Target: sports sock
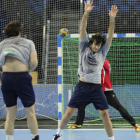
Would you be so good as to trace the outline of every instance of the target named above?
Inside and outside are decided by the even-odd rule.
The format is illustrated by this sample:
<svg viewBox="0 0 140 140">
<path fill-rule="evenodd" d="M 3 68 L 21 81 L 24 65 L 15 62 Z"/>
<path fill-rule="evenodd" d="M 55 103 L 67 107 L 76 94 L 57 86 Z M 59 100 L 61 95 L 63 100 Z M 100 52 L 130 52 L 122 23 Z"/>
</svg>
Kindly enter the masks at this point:
<svg viewBox="0 0 140 140">
<path fill-rule="evenodd" d="M 61 135 L 63 130 L 59 128 L 56 134 L 57 134 Z"/>
<path fill-rule="evenodd" d="M 12 135 L 6 135 L 6 140 L 14 140 L 14 136 Z"/>
<path fill-rule="evenodd" d="M 32 140 L 39 140 L 39 135 L 37 134 L 33 135 L 32 133 L 31 136 Z"/>
<path fill-rule="evenodd" d="M 109 136 L 109 140 L 115 140 L 114 137 L 114 136 L 110 137 Z"/>
</svg>

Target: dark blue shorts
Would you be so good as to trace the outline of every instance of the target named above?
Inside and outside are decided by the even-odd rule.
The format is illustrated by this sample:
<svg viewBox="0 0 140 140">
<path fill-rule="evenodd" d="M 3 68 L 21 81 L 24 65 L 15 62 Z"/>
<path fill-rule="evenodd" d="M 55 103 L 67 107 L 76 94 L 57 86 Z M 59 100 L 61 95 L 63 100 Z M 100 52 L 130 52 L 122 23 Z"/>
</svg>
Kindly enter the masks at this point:
<svg viewBox="0 0 140 140">
<path fill-rule="evenodd" d="M 17 98 L 19 97 L 24 107 L 31 107 L 35 102 L 35 95 L 33 90 L 32 81 L 32 77 L 27 73 L 29 72 L 3 72 L 2 77 L 2 88 L 1 88 L 2 90 L 4 101 L 7 107 L 11 107 L 17 104 Z"/>
<path fill-rule="evenodd" d="M 106 98 L 102 89 L 102 85 L 100 84 L 87 83 L 80 81 L 79 82 L 76 86 L 73 94 L 68 105 L 68 106 L 72 108 L 76 108 L 80 109 L 85 102 L 88 101 L 94 104 L 95 108 L 98 110 L 104 110 L 108 109 L 108 104 Z"/>
</svg>

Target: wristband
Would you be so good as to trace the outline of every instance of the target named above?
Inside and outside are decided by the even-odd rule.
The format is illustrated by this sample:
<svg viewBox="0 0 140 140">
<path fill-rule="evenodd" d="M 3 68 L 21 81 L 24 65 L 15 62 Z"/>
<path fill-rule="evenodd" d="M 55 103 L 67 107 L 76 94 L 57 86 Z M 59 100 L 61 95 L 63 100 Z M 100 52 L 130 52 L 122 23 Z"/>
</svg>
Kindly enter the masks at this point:
<svg viewBox="0 0 140 140">
<path fill-rule="evenodd" d="M 89 0 L 85 3 L 90 4 L 91 4 L 90 0 Z"/>
</svg>

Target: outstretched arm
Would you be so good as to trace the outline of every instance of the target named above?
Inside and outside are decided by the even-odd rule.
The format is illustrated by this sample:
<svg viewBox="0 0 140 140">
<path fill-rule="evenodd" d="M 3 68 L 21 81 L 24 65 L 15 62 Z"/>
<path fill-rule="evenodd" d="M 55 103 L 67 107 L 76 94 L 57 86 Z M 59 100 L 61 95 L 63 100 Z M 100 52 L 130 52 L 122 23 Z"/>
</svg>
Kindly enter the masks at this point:
<svg viewBox="0 0 140 140">
<path fill-rule="evenodd" d="M 119 11 L 114 4 L 113 6 L 112 4 L 111 11 L 109 10 L 110 21 L 109 26 L 107 40 L 106 42 L 108 47 L 112 46 L 111 45 L 114 34 L 115 26 L 115 18 L 117 14 L 118 10 Z"/>
<path fill-rule="evenodd" d="M 85 11 L 81 21 L 80 32 L 80 39 L 83 40 L 84 40 L 84 39 L 87 35 L 86 29 L 87 27 L 87 22 L 89 13 L 93 8 L 95 6 L 92 6 L 93 2 L 93 0 L 92 1 L 90 4 L 90 0 L 86 0 L 85 5 Z"/>
</svg>

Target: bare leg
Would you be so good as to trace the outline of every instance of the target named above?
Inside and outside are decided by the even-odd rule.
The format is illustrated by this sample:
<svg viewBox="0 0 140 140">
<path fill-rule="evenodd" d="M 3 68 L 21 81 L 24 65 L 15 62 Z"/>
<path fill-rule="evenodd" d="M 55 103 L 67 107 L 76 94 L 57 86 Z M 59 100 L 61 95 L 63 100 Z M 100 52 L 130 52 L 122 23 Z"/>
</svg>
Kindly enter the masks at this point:
<svg viewBox="0 0 140 140">
<path fill-rule="evenodd" d="M 27 124 L 31 132 L 31 134 L 36 134 L 34 135 L 38 134 L 38 125 L 35 113 L 35 110 L 34 105 L 30 107 L 26 107 L 25 110 L 25 112 L 27 116 Z"/>
<path fill-rule="evenodd" d="M 108 137 L 112 137 L 113 135 L 113 131 L 112 124 L 109 117 L 108 110 L 109 109 L 105 110 L 98 110 L 99 113 L 103 121 L 105 129 L 108 135 Z"/>
<path fill-rule="evenodd" d="M 5 126 L 6 135 L 13 135 L 14 133 L 14 124 L 16 116 L 17 109 L 17 105 L 14 106 L 5 108 L 7 109 L 7 115 L 6 119 Z"/>
<path fill-rule="evenodd" d="M 68 123 L 73 114 L 75 114 L 78 109 L 76 108 L 67 107 L 67 109 L 61 120 L 59 128 L 62 129 L 64 129 Z"/>
</svg>

